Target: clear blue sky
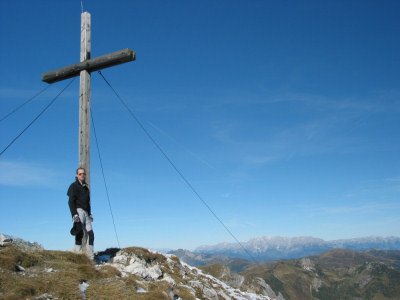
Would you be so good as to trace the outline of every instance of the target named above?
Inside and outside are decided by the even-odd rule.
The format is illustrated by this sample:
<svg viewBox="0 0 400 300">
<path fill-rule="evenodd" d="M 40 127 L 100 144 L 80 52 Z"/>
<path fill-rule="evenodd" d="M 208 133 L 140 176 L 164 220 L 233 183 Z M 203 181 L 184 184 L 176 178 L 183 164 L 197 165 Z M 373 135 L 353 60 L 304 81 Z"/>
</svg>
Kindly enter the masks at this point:
<svg viewBox="0 0 400 300">
<path fill-rule="evenodd" d="M 92 14 L 92 58 L 129 47 L 137 52 L 137 61 L 103 70 L 103 73 L 176 165 L 220 218 L 241 241 L 264 235 L 313 236 L 328 240 L 376 235 L 385 236 L 400 236 L 400 86 L 400 1 L 113 1 L 85 0 L 82 6 Z M 200 245 L 234 241 L 186 185 L 132 119 L 97 72 L 92 73 L 92 107 L 112 206 L 121 245 L 157 248 L 194 248 Z M 71 249 L 74 240 L 69 234 L 71 222 L 66 193 L 69 184 L 73 182 L 78 159 L 78 122 L 79 80 L 76 80 L 45 114 L 0 157 L 0 195 L 1 207 L 0 232 L 39 242 L 49 249 Z M 0 118 L 46 86 L 41 80 L 41 73 L 79 62 L 81 1 L 2 1 L 0 10 L 1 48 Z M 95 145 L 92 138 L 92 200 L 96 251 L 117 245 Z M 0 124 L 0 151 L 44 108 L 44 106 L 69 82 L 65 81 L 53 85 L 43 94 Z"/>
</svg>

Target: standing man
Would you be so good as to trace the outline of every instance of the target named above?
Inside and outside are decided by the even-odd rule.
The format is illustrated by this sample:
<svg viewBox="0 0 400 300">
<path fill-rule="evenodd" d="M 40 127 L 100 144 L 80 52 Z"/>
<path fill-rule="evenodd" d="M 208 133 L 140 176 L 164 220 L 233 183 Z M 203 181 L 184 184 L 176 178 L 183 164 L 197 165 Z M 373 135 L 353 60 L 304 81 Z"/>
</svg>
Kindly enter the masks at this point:
<svg viewBox="0 0 400 300">
<path fill-rule="evenodd" d="M 72 217 L 74 222 L 81 222 L 83 231 L 79 231 L 81 232 L 75 236 L 75 246 L 74 251 L 80 253 L 82 252 L 82 241 L 84 232 L 88 235 L 88 245 L 86 246 L 87 254 L 92 260 L 94 256 L 94 235 L 91 223 L 93 220 L 91 213 L 90 194 L 89 185 L 85 182 L 86 174 L 84 168 L 78 168 L 76 172 L 76 181 L 70 185 L 67 194 L 70 197 L 68 202 Z"/>
</svg>

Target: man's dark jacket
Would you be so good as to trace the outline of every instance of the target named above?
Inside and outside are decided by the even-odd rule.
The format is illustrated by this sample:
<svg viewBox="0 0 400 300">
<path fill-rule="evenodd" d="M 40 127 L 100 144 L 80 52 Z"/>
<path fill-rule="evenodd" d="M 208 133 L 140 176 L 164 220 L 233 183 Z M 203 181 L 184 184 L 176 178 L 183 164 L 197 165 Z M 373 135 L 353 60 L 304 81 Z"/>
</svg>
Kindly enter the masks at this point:
<svg viewBox="0 0 400 300">
<path fill-rule="evenodd" d="M 69 196 L 69 200 L 68 202 L 70 209 L 72 217 L 73 216 L 77 214 L 77 208 L 81 208 L 86 211 L 87 211 L 89 215 L 91 215 L 90 196 L 90 192 L 88 187 L 87 184 L 81 184 L 77 178 L 76 181 L 70 185 L 67 194 Z"/>
</svg>

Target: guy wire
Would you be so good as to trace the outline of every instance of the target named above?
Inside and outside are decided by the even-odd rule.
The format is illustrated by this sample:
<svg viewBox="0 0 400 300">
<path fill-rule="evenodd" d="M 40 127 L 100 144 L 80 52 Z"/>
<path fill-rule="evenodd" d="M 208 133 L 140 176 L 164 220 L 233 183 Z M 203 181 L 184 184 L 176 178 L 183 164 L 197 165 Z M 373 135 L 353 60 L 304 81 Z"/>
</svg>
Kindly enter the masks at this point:
<svg viewBox="0 0 400 300">
<path fill-rule="evenodd" d="M 13 140 L 0 152 L 0 157 L 19 137 L 40 117 L 40 116 L 48 109 L 63 92 L 70 86 L 75 79 L 77 77 L 75 77 L 58 93 L 56 97 L 52 99 L 46 107 L 29 123 Z"/>
<path fill-rule="evenodd" d="M 257 264 L 258 263 L 251 253 L 247 250 L 231 231 L 223 222 L 200 195 L 179 169 L 176 166 L 166 153 L 146 129 L 130 108 L 129 108 L 125 102 L 119 95 L 109 82 L 104 76 L 100 70 L 98 72 L 120 101 L 130 114 L 135 121 L 136 121 L 143 131 L 170 164 L 173 168 L 192 191 L 224 228 L 229 234 L 240 246 L 251 259 Z"/>
<path fill-rule="evenodd" d="M 116 237 L 119 249 L 120 247 L 121 249 L 117 232 L 114 218 L 111 206 L 109 194 L 105 177 L 103 165 L 100 150 L 97 135 L 96 131 L 95 126 L 93 115 L 93 111 L 91 111 L 91 118 L 96 144 L 98 155 L 102 173 L 103 179 L 103 180 L 105 187 L 107 198 L 112 219 L 113 224 Z"/>
<path fill-rule="evenodd" d="M 0 123 L 17 111 L 25 105 L 31 101 L 42 93 L 50 87 L 50 85 L 47 85 L 45 88 L 40 91 L 23 103 L 4 116 L 4 117 L 0 119 Z"/>
</svg>

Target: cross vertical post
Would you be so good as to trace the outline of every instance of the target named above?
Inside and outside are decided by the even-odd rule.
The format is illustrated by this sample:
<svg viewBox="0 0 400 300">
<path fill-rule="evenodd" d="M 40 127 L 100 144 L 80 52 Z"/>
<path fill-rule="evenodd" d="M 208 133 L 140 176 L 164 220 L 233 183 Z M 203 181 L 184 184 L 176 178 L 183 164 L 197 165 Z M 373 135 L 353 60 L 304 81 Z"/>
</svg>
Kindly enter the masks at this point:
<svg viewBox="0 0 400 300">
<path fill-rule="evenodd" d="M 90 109 L 90 90 L 91 76 L 89 70 L 82 70 L 80 73 L 79 112 L 79 167 L 85 168 L 86 174 L 86 182 L 90 185 Z M 83 12 L 81 15 L 81 38 L 80 61 L 81 63 L 90 59 L 91 49 L 91 15 L 87 12 Z"/>
<path fill-rule="evenodd" d="M 85 168 L 86 172 L 86 181 L 90 186 L 90 123 L 91 119 L 90 114 L 91 107 L 90 102 L 90 94 L 91 72 L 98 71 L 110 67 L 125 63 L 130 62 L 135 60 L 135 52 L 128 48 L 91 59 L 91 15 L 87 12 L 82 12 L 81 17 L 81 39 L 80 62 L 48 72 L 42 74 L 42 81 L 50 84 L 74 77 L 80 76 L 79 107 L 79 167 Z"/>
</svg>

